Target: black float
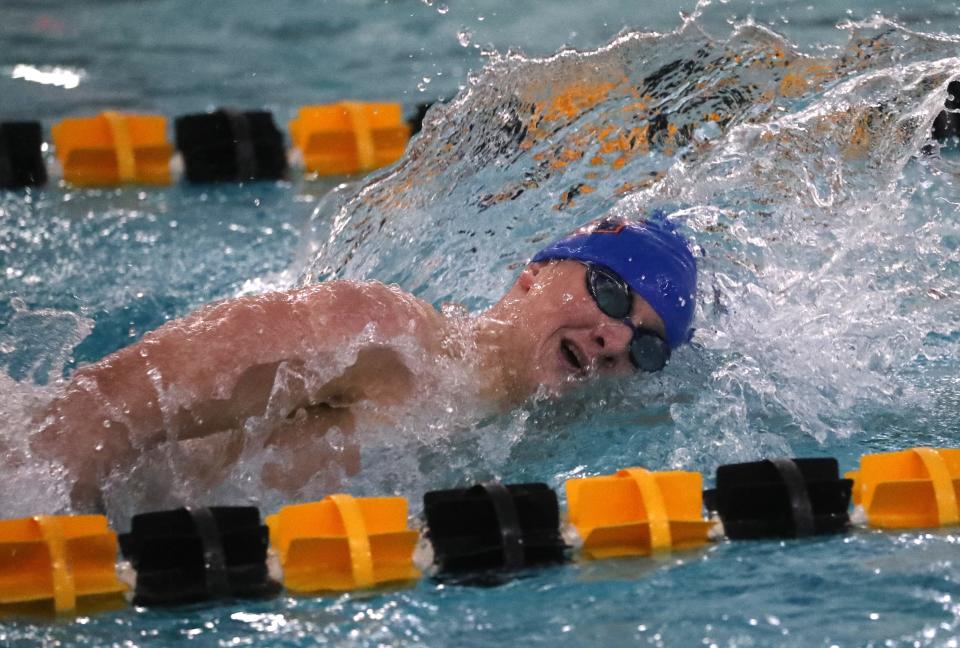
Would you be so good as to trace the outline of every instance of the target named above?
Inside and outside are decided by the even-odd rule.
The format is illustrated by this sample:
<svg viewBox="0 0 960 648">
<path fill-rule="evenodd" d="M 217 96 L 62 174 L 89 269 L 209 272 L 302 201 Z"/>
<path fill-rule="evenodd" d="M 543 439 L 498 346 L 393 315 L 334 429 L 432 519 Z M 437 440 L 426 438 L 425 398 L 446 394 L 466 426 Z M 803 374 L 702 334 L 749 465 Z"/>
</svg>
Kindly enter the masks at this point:
<svg viewBox="0 0 960 648">
<path fill-rule="evenodd" d="M 762 461 L 721 466 L 717 470 L 717 488 L 704 492 L 704 499 L 707 509 L 718 512 L 723 522 L 726 535 L 732 539 L 771 538 L 792 538 L 842 532 L 849 524 L 848 508 L 852 489 L 852 480 L 840 479 L 836 458 L 789 459 L 777 458 Z"/>
<path fill-rule="evenodd" d="M 181 153 L 184 163 L 184 172 L 188 181 L 195 183 L 283 179 L 287 172 L 287 159 L 283 136 L 276 126 L 271 113 L 266 111 L 254 111 L 242 112 L 226 109 L 221 109 L 212 113 L 188 115 L 175 118 L 176 147 Z"/>
<path fill-rule="evenodd" d="M 0 122 L 0 188 L 19 188 L 46 184 L 47 175 L 42 154 L 42 130 L 39 122 Z"/>
<path fill-rule="evenodd" d="M 422 129 L 423 121 L 428 110 L 433 106 L 433 102 L 425 102 L 417 104 L 415 113 L 406 120 L 411 130 L 410 132 L 411 136 L 419 133 Z"/>
<path fill-rule="evenodd" d="M 432 543 L 439 575 L 492 570 L 515 570 L 532 566 L 562 563 L 567 559 L 567 547 L 559 533 L 559 509 L 556 494 L 544 483 L 505 485 L 498 482 L 488 482 L 468 488 L 427 492 L 424 496 L 424 512 L 428 527 L 426 533 Z"/>
<path fill-rule="evenodd" d="M 933 138 L 943 144 L 955 147 L 960 147 L 960 81 L 950 81 L 947 88 L 948 97 L 944 104 L 945 110 L 940 112 L 933 123 L 932 134 Z"/>
<path fill-rule="evenodd" d="M 133 517 L 131 532 L 119 537 L 121 551 L 138 572 L 134 602 L 139 605 L 162 605 L 231 597 L 247 598 L 269 596 L 279 591 L 280 586 L 269 578 L 266 562 L 269 535 L 267 527 L 261 523 L 259 512 L 253 507 L 210 507 L 173 510 L 141 514 Z"/>
</svg>

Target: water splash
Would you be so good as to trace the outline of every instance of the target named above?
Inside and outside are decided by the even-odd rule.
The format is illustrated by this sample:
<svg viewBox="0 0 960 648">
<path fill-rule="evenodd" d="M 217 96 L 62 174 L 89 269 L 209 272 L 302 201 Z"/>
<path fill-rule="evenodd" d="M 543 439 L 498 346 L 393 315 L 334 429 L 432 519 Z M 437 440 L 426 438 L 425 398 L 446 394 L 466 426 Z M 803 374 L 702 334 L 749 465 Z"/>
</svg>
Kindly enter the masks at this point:
<svg viewBox="0 0 960 648">
<path fill-rule="evenodd" d="M 639 460 L 707 470 L 722 462 L 790 452 L 797 440 L 810 437 L 820 442 L 867 431 L 879 412 L 919 411 L 937 400 L 917 377 L 956 351 L 958 324 L 957 205 L 948 200 L 954 176 L 929 143 L 930 125 L 943 106 L 946 85 L 960 70 L 955 37 L 918 34 L 882 18 L 842 25 L 850 35 L 845 49 L 818 56 L 803 53 L 777 34 L 747 21 L 722 41 L 702 32 L 693 17 L 670 34 L 628 32 L 594 52 L 564 51 L 543 60 L 512 54 L 495 56 L 456 99 L 429 112 L 424 131 L 400 165 L 315 213 L 317 255 L 301 280 L 308 282 L 334 277 L 373 278 L 400 283 L 433 302 L 456 298 L 477 309 L 492 303 L 508 286 L 519 267 L 546 241 L 606 211 L 637 216 L 659 206 L 673 210 L 702 256 L 695 348 L 682 351 L 665 377 L 621 389 L 619 396 L 590 394 L 576 411 L 587 424 L 567 421 L 565 439 L 614 429 L 630 448 L 613 443 L 599 458 L 601 466 Z M 638 404 L 669 407 L 669 417 L 637 434 L 626 432 L 621 417 Z M 525 433 L 537 439 L 539 426 L 555 427 L 555 414 L 538 415 L 536 406 Z"/>
<path fill-rule="evenodd" d="M 339 277 L 395 282 L 437 305 L 452 299 L 479 310 L 500 296 L 532 253 L 551 238 L 608 211 L 634 216 L 660 206 L 672 211 L 698 252 L 701 270 L 694 344 L 679 351 L 667 373 L 634 381 L 596 385 L 557 402 L 538 397 L 511 413 L 495 414 L 463 398 L 476 390 L 468 365 L 425 366 L 413 345 L 401 349 L 406 362 L 435 381 L 419 400 L 400 411 L 366 411 L 360 474 L 329 464 L 288 495 L 271 486 L 271 466 L 292 466 L 301 455 L 322 458 L 346 453 L 349 439 L 339 427 L 306 441 L 299 453 L 270 446 L 269 433 L 279 424 L 279 407 L 247 420 L 237 433 L 197 442 L 185 439 L 174 420 L 184 395 L 158 387 L 161 407 L 171 421 L 165 442 L 148 451 L 131 470 L 116 471 L 106 479 L 105 501 L 112 518 L 122 520 L 138 509 L 193 503 L 256 503 L 271 509 L 285 501 L 317 498 L 338 487 L 358 494 L 401 493 L 414 498 L 425 490 L 490 477 L 548 479 L 558 486 L 565 476 L 631 464 L 710 470 L 720 463 L 777 454 L 855 434 L 872 434 L 895 418 L 916 438 L 910 417 L 946 431 L 960 415 L 947 383 L 960 338 L 956 300 L 960 293 L 960 236 L 953 164 L 927 138 L 958 64 L 955 39 L 914 33 L 879 19 L 845 26 L 851 37 L 845 50 L 817 56 L 801 52 L 778 35 L 747 21 L 722 40 L 706 34 L 693 19 L 670 34 L 627 32 L 596 52 L 566 50 L 546 59 L 496 53 L 457 98 L 428 112 L 424 130 L 399 164 L 359 185 L 341 185 L 319 202 L 301 260 L 304 283 Z M 82 319 L 20 310 L 4 324 L 0 348 L 9 374 L 40 383 L 57 378 L 72 346 L 85 335 Z M 53 394 L 22 382 L 8 384 L 16 422 L 28 425 L 33 410 Z M 360 347 L 353 343 L 312 375 L 319 382 L 351 363 Z M 32 334 L 62 342 L 52 354 L 22 355 Z M 282 273 L 237 287 L 242 294 L 287 282 Z M 281 399 L 287 381 L 302 380 L 295 366 L 280 371 L 274 393 Z M 48 508 L 66 507 L 62 488 L 52 483 Z"/>
<path fill-rule="evenodd" d="M 0 509 L 5 517 L 30 516 L 40 511 L 52 513 L 70 511 L 69 494 L 70 483 L 63 468 L 54 462 L 45 461 L 32 455 L 29 446 L 29 434 L 35 427 L 35 420 L 58 391 L 60 380 L 74 347 L 87 336 L 92 328 L 92 321 L 71 312 L 48 309 L 31 309 L 22 300 L 15 298 L 9 302 L 13 312 L 0 331 L 0 427 Z"/>
</svg>

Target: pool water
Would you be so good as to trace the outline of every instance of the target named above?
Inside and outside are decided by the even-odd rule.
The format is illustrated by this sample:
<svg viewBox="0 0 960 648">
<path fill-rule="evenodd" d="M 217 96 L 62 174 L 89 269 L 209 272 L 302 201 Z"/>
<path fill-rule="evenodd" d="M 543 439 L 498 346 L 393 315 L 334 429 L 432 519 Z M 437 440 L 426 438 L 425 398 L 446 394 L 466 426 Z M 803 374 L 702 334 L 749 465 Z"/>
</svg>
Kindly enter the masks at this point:
<svg viewBox="0 0 960 648">
<path fill-rule="evenodd" d="M 30 413 L 54 396 L 59 379 L 208 301 L 336 277 L 392 281 L 437 305 L 454 300 L 475 311 L 493 302 L 542 242 L 605 212 L 640 214 L 659 207 L 673 212 L 701 256 L 695 338 L 659 377 L 592 387 L 556 403 L 537 399 L 511 413 L 487 417 L 451 402 L 369 439 L 362 472 L 341 485 L 356 495 L 402 493 L 418 508 L 423 491 L 494 477 L 510 481 L 545 481 L 560 492 L 564 480 L 634 465 L 702 471 L 708 478 L 719 464 L 774 455 L 835 456 L 850 470 L 862 454 L 915 446 L 957 446 L 960 423 L 960 229 L 959 154 L 929 141 L 930 127 L 960 70 L 957 3 L 845 5 L 738 1 L 647 7 L 632 2 L 524 4 L 480 2 L 229 3 L 70 2 L 6 2 L 0 11 L 0 119 L 56 119 L 112 108 L 176 115 L 227 105 L 271 108 L 283 126 L 299 105 L 350 98 L 401 101 L 411 114 L 418 102 L 440 100 L 400 164 L 364 179 L 306 180 L 296 173 L 283 183 L 79 190 L 54 183 L 43 189 L 0 193 L 0 439 L 22 445 Z M 436 645 L 648 643 L 658 645 L 956 645 L 960 640 L 960 534 L 948 530 L 889 533 L 858 529 L 848 535 L 791 542 L 724 542 L 666 558 L 586 562 L 533 572 L 499 587 L 484 588 L 422 580 L 409 590 L 204 605 L 164 610 L 134 608 L 56 622 L 13 618 L 0 621 L 0 642 L 11 645 L 161 645 L 189 639 L 202 645 Z M 174 481 L 161 493 L 141 473 L 112 476 L 107 513 L 120 530 L 138 510 L 180 503 L 257 503 L 268 513 L 289 499 L 246 478 L 264 457 L 254 451 L 214 490 Z M 67 507 L 62 480 L 45 465 L 0 474 L 0 514 L 8 518 Z M 325 494 L 317 484 L 302 499 Z"/>
</svg>

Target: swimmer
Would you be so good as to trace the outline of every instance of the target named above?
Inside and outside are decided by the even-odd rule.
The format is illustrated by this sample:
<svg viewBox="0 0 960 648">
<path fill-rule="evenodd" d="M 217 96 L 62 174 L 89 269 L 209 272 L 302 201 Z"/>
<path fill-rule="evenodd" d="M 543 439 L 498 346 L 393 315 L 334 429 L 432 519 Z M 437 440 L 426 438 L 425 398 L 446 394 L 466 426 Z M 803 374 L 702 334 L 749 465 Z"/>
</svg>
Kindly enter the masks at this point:
<svg viewBox="0 0 960 648">
<path fill-rule="evenodd" d="M 431 382 L 407 361 L 411 347 L 427 367 L 431 361 L 465 363 L 476 378 L 477 394 L 463 394 L 500 410 L 512 408 L 538 392 L 556 396 L 593 377 L 659 371 L 669 362 L 671 351 L 690 339 L 696 287 L 696 263 L 685 241 L 660 212 L 643 221 L 601 219 L 548 246 L 533 257 L 506 294 L 489 309 L 459 325 L 427 303 L 391 285 L 341 280 L 214 303 L 149 333 L 138 342 L 74 373 L 63 394 L 41 415 L 30 446 L 37 455 L 63 463 L 73 482 L 71 498 L 78 511 L 102 508 L 100 485 L 110 473 L 130 469 L 141 454 L 174 438 L 179 445 L 217 435 L 227 435 L 217 459 L 224 465 L 236 460 L 243 448 L 245 423 L 258 416 L 274 422 L 263 444 L 290 449 L 291 462 L 264 466 L 263 484 L 292 495 L 317 473 L 335 464 L 349 475 L 359 471 L 358 409 L 402 407 Z M 337 452 L 317 453 L 310 440 L 336 427 L 348 440 Z M 344 365 L 341 353 L 348 348 L 356 351 Z"/>
</svg>

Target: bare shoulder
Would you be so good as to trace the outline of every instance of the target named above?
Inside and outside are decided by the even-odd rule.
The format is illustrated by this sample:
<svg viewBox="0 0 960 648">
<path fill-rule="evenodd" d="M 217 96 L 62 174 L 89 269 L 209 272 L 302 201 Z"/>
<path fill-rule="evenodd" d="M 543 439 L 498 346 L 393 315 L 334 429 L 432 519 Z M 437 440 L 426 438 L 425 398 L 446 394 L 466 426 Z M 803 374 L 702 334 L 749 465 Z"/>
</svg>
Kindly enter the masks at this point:
<svg viewBox="0 0 960 648">
<path fill-rule="evenodd" d="M 290 293 L 290 299 L 303 305 L 312 320 L 327 325 L 333 325 L 353 333 L 367 330 L 372 333 L 392 337 L 406 334 L 419 337 L 425 334 L 434 336 L 442 326 L 443 318 L 431 305 L 394 285 L 388 285 L 378 282 L 359 282 L 340 280 L 296 289 Z"/>
<path fill-rule="evenodd" d="M 201 307 L 185 317 L 167 323 L 161 329 L 176 327 L 208 327 L 213 323 L 231 319 L 282 321 L 291 321 L 316 318 L 332 323 L 358 323 L 363 329 L 367 324 L 396 325 L 415 323 L 430 324 L 442 321 L 442 316 L 429 304 L 394 285 L 388 285 L 378 282 L 361 282 L 346 280 L 335 280 L 318 284 L 213 302 Z"/>
<path fill-rule="evenodd" d="M 238 354 L 248 361 L 266 362 L 272 359 L 298 357 L 308 352 L 322 352 L 326 349 L 337 348 L 348 341 L 362 335 L 375 343 L 385 343 L 401 337 L 415 338 L 425 349 L 433 349 L 444 339 L 445 319 L 429 304 L 395 287 L 376 282 L 356 282 L 343 280 L 231 299 L 207 305 L 181 319 L 172 321 L 144 336 L 143 342 L 154 350 L 188 364 L 195 364 L 198 352 L 218 367 L 227 362 L 239 361 Z"/>
</svg>

